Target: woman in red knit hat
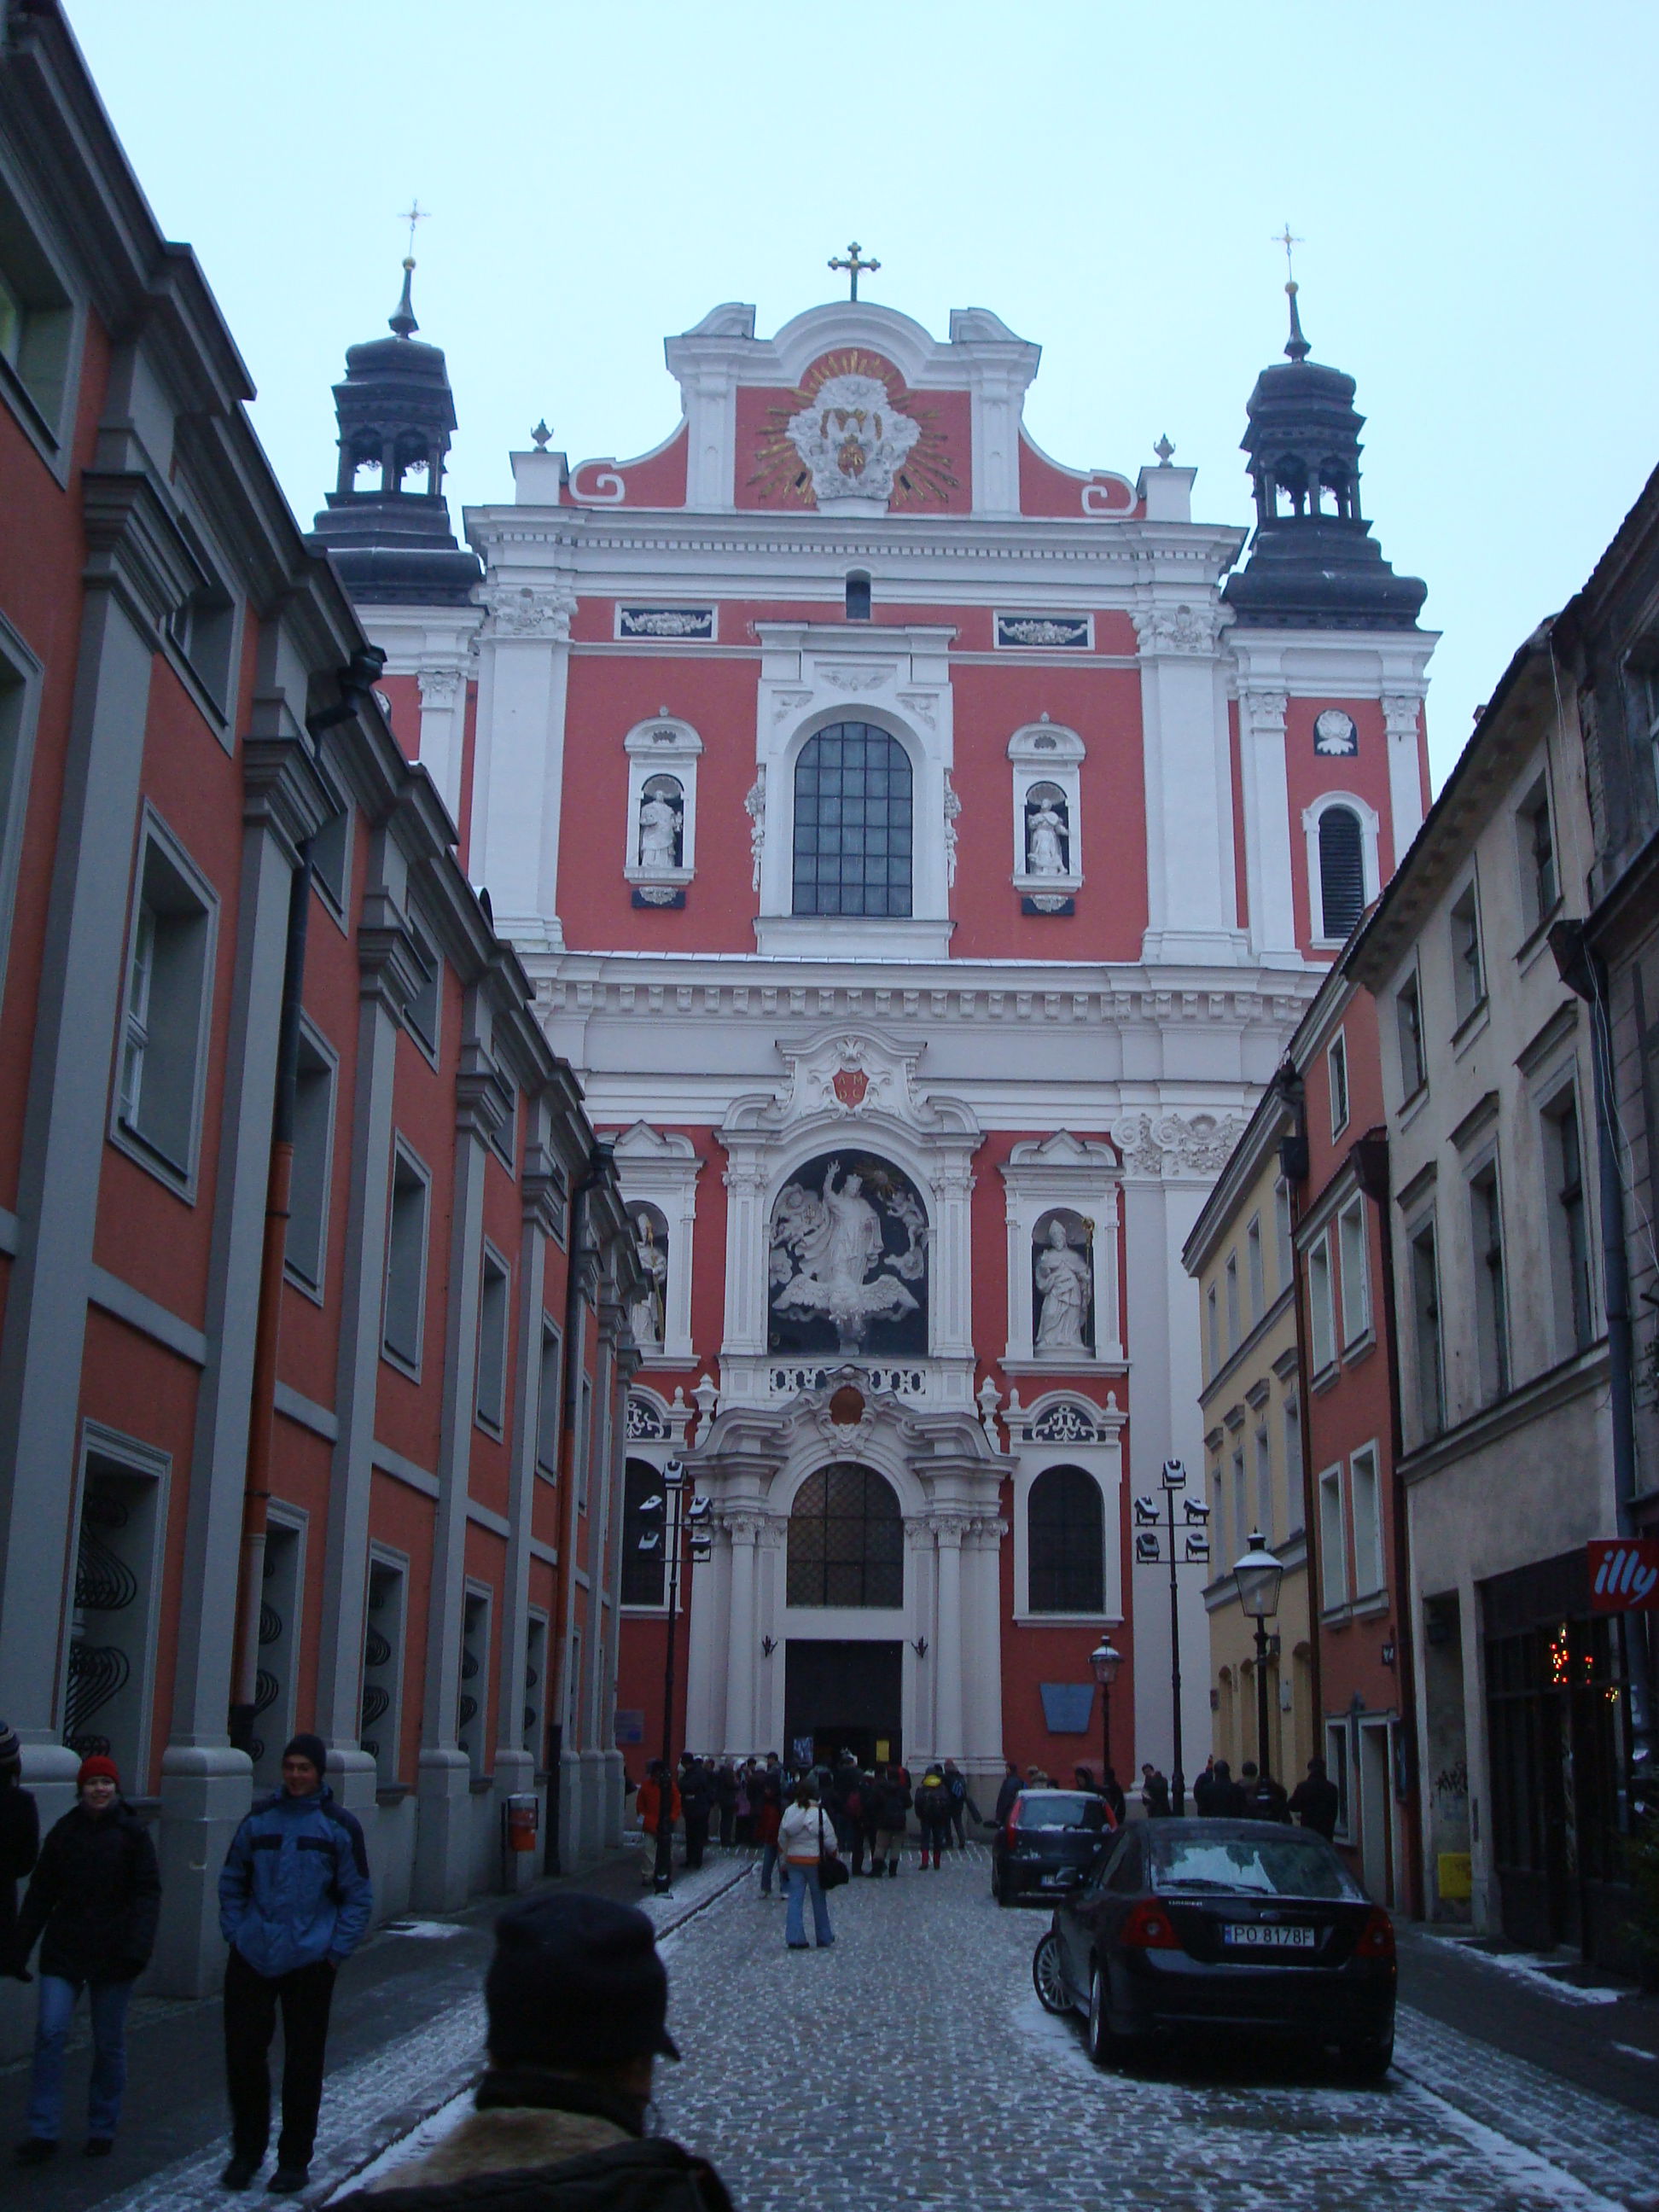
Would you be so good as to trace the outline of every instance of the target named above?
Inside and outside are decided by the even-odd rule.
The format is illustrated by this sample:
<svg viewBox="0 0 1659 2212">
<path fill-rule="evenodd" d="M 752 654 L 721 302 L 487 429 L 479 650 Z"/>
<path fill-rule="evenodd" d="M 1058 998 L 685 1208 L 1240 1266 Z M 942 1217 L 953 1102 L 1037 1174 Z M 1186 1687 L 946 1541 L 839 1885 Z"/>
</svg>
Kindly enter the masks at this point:
<svg viewBox="0 0 1659 2212">
<path fill-rule="evenodd" d="M 83 1760 L 78 1775 L 78 1803 L 48 1833 L 24 1900 L 5 1970 L 18 1979 L 28 1980 L 27 1960 L 37 1938 L 40 1939 L 39 2011 L 28 2115 L 30 2134 L 15 2153 L 23 2165 L 41 2164 L 58 2149 L 64 2097 L 64 2051 L 70 2021 L 82 1988 L 88 1990 L 94 2055 L 90 2082 L 88 2156 L 105 2155 L 112 2148 L 125 2080 L 125 2021 L 132 1984 L 148 1963 L 155 1936 L 161 1892 L 156 1856 L 148 1830 L 120 1795 L 118 1772 L 112 1759 L 96 1754 Z"/>
</svg>

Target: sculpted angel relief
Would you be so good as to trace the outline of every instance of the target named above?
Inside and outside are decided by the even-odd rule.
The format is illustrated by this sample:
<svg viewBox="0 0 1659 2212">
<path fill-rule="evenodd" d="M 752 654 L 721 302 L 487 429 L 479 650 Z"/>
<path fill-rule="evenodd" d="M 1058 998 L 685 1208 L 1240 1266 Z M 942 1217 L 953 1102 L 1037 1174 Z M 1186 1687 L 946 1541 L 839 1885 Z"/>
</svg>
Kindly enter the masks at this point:
<svg viewBox="0 0 1659 2212">
<path fill-rule="evenodd" d="M 780 1194 L 774 1210 L 770 1239 L 771 1348 L 775 1350 L 862 1352 L 872 1339 L 883 1352 L 927 1350 L 926 1276 L 928 1231 L 925 1212 L 913 1185 L 890 1164 L 863 1155 L 827 1157 L 809 1164 Z"/>
</svg>

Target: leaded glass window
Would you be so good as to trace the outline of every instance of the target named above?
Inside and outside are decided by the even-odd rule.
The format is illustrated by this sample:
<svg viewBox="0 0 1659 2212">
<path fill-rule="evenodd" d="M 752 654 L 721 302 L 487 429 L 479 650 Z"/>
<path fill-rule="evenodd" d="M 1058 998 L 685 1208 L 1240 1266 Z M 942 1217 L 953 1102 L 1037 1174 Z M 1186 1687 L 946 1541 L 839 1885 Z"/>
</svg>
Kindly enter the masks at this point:
<svg viewBox="0 0 1659 2212">
<path fill-rule="evenodd" d="M 838 1462 L 810 1475 L 796 1495 L 788 1527 L 787 1599 L 790 1606 L 898 1607 L 903 1603 L 903 1534 L 898 1500 L 890 1484 L 873 1469 Z"/>
<path fill-rule="evenodd" d="M 793 910 L 797 915 L 909 916 L 912 911 L 913 790 L 910 762 L 902 747 L 884 731 L 864 723 L 848 722 L 831 726 L 810 739 L 797 762 L 794 781 Z"/>
<path fill-rule="evenodd" d="M 1104 1607 L 1103 1504 L 1100 1487 L 1093 1478 L 1079 1467 L 1063 1466 L 1045 1470 L 1032 1485 L 1028 1504 L 1029 1601 L 1030 1612 L 1098 1615 Z"/>
</svg>

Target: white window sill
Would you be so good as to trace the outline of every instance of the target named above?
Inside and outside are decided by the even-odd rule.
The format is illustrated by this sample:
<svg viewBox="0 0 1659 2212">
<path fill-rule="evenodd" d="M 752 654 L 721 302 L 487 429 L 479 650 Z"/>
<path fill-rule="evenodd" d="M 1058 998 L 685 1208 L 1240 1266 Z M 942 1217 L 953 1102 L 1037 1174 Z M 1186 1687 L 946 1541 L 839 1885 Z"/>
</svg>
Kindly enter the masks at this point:
<svg viewBox="0 0 1659 2212">
<path fill-rule="evenodd" d="M 692 866 L 672 868 L 648 868 L 630 865 L 623 868 L 624 879 L 631 884 L 642 887 L 684 888 L 695 879 L 696 870 Z"/>
<path fill-rule="evenodd" d="M 758 916 L 754 922 L 757 951 L 763 956 L 912 959 L 947 958 L 955 923 L 949 918 L 796 915 Z"/>
<path fill-rule="evenodd" d="M 1061 875 L 1044 874 L 1036 875 L 1017 872 L 1011 878 L 1014 889 L 1024 896 L 1050 894 L 1057 896 L 1074 896 L 1083 889 L 1084 878 L 1080 873 L 1071 872 Z"/>
</svg>

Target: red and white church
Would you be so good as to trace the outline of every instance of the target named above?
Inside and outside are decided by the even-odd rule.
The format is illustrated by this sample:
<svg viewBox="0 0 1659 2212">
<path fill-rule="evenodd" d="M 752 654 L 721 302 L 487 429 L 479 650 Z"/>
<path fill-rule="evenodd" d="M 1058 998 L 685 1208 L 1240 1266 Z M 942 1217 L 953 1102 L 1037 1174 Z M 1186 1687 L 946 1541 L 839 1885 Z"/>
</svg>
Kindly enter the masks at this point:
<svg viewBox="0 0 1659 2212">
<path fill-rule="evenodd" d="M 384 693 L 459 825 L 463 860 L 534 980 L 539 1016 L 613 1145 L 651 1288 L 635 1309 L 617 1723 L 634 1770 L 660 1740 L 665 1635 L 680 1638 L 681 1743 L 714 1753 L 848 1744 L 872 1758 L 952 1757 L 989 1784 L 1006 1756 L 1058 1771 L 1099 1760 L 1102 1718 L 1088 1656 L 1104 1631 L 1126 1655 L 1109 1716 L 1116 1766 L 1171 1758 L 1168 1579 L 1132 1566 L 1131 1500 L 1172 1456 L 1200 1465 L 1198 1313 L 1178 1256 L 1206 1194 L 1336 948 L 1410 842 L 1425 811 L 1424 586 L 1392 574 L 1362 518 L 1353 380 L 1309 360 L 1291 289 L 1291 341 L 1250 396 L 1245 443 L 1258 506 L 1255 534 L 1194 519 L 1194 472 L 1161 458 L 1133 476 L 1052 460 L 1023 427 L 1040 351 L 983 308 L 953 312 L 945 338 L 866 299 L 815 307 L 762 337 L 752 307 L 725 304 L 665 346 L 681 419 L 650 453 L 571 462 L 545 436 L 511 457 L 513 499 L 467 511 L 468 554 L 450 536 L 441 480 L 454 414 L 441 352 L 416 340 L 406 289 L 394 347 L 357 348 L 340 386 L 340 483 L 318 524 L 387 664 Z M 640 1506 L 676 1455 L 711 1500 L 715 1542 L 667 1621 L 661 1555 L 639 1552 Z M 1208 1747 L 1204 1586 L 1224 1560 L 1181 1576 L 1188 1764 Z M 611 1749 L 609 1701 L 564 1716 L 566 1753 Z"/>
</svg>

